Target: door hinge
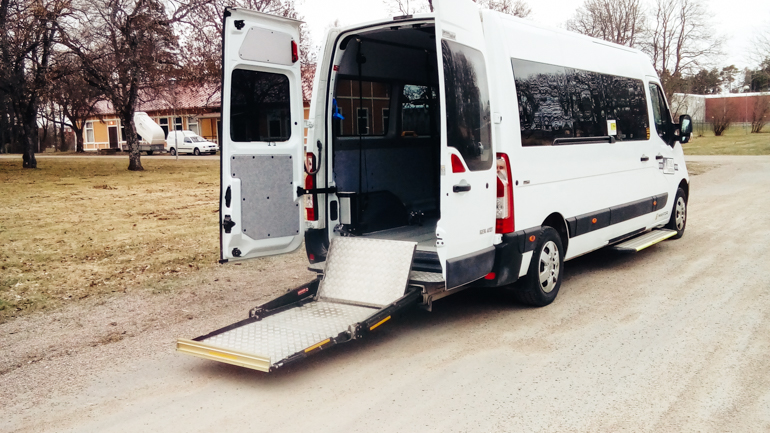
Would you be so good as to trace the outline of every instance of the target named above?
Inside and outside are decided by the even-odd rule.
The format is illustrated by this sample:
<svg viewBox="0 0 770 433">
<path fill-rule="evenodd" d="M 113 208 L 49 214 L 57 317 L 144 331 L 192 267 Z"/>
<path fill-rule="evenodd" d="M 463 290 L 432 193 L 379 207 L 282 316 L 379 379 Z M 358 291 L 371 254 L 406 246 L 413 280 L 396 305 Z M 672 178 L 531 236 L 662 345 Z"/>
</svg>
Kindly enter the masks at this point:
<svg viewBox="0 0 770 433">
<path fill-rule="evenodd" d="M 334 187 L 324 188 L 310 189 L 305 189 L 298 186 L 297 189 L 297 197 L 307 194 L 323 194 L 336 193 L 338 188 Z"/>
<path fill-rule="evenodd" d="M 233 222 L 230 215 L 225 215 L 222 224 L 223 230 L 224 228 L 225 233 L 231 233 L 231 229 L 235 226 L 235 222 Z"/>
</svg>

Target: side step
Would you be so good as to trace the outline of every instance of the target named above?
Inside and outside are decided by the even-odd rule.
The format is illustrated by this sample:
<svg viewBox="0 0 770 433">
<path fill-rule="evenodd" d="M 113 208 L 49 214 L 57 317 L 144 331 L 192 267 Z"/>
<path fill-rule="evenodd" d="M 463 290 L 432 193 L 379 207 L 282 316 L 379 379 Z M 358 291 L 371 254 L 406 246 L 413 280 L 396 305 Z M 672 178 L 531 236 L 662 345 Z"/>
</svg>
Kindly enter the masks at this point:
<svg viewBox="0 0 770 433">
<path fill-rule="evenodd" d="M 421 290 L 407 284 L 416 243 L 373 239 L 340 237 L 332 240 L 323 277 L 291 290 L 285 294 L 250 311 L 249 318 L 196 338 L 177 340 L 177 351 L 202 358 L 241 366 L 267 372 L 337 344 L 365 336 L 389 320 L 399 310 L 418 303 L 422 298 Z"/>
<path fill-rule="evenodd" d="M 612 247 L 614 250 L 625 252 L 637 252 L 676 235 L 676 230 L 661 229 L 657 229 L 625 241 Z"/>
</svg>

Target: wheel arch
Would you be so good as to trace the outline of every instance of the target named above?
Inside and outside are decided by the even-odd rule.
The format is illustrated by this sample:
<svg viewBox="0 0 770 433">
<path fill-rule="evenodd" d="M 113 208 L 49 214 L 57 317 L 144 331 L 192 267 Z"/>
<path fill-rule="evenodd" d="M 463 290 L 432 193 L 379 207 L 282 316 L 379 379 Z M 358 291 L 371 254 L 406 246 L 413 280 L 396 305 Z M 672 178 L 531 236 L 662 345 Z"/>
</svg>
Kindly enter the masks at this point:
<svg viewBox="0 0 770 433">
<path fill-rule="evenodd" d="M 566 221 L 562 215 L 557 212 L 552 213 L 543 221 L 542 226 L 548 226 L 554 228 L 558 233 L 563 246 L 565 255 L 568 249 L 569 239 L 569 234 L 567 225 Z"/>
<path fill-rule="evenodd" d="M 682 179 L 679 184 L 678 187 L 683 189 L 685 193 L 685 200 L 688 201 L 689 199 L 689 184 L 686 179 Z"/>
</svg>

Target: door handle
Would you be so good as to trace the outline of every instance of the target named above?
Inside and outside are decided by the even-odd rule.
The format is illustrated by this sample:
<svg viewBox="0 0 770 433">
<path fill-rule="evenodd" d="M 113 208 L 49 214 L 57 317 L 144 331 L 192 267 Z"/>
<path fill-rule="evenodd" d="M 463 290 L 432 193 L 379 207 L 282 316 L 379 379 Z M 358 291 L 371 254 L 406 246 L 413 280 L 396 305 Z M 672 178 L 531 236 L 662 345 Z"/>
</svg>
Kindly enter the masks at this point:
<svg viewBox="0 0 770 433">
<path fill-rule="evenodd" d="M 641 161 L 644 162 L 648 161 L 649 159 L 650 158 L 646 155 L 642 155 L 641 157 Z"/>
<path fill-rule="evenodd" d="M 462 192 L 466 192 L 471 190 L 471 185 L 469 184 L 459 184 L 453 186 L 453 192 L 455 193 Z"/>
<path fill-rule="evenodd" d="M 659 154 L 655 156 L 656 160 L 662 160 L 664 158 L 662 154 Z"/>
</svg>

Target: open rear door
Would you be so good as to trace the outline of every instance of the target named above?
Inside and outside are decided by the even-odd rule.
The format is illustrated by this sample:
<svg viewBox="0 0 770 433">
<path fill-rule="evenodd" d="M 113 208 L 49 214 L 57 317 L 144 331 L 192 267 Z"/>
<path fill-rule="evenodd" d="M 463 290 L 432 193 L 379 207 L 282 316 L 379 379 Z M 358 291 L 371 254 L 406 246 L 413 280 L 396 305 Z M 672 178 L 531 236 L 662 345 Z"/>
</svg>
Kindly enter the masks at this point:
<svg viewBox="0 0 770 433">
<path fill-rule="evenodd" d="M 494 249 L 496 198 L 495 156 L 492 147 L 491 109 L 488 78 L 485 60 L 485 44 L 480 13 L 477 5 L 469 0 L 440 0 L 435 2 L 437 51 L 440 56 L 439 80 L 441 85 L 441 218 L 437 226 L 437 251 L 443 266 L 447 290 L 483 277 L 492 270 L 494 259 Z"/>
<path fill-rule="evenodd" d="M 296 187 L 302 185 L 304 145 L 301 76 L 298 47 L 300 21 L 239 9 L 229 8 L 225 10 L 223 61 L 220 224 L 221 260 L 244 259 L 293 251 L 301 244 L 304 229 Z"/>
</svg>

